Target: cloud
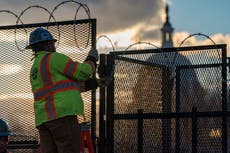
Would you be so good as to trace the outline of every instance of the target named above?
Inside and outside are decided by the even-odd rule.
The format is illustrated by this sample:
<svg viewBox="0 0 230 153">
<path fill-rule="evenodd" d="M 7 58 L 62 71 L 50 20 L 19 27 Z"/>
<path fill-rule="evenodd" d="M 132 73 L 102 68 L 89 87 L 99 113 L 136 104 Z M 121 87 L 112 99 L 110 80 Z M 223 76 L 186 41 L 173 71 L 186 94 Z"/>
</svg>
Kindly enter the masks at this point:
<svg viewBox="0 0 230 153">
<path fill-rule="evenodd" d="M 172 6 L 173 2 L 172 0 L 159 0 L 155 1 L 145 0 L 80 0 L 76 1 L 87 5 L 90 9 L 91 17 L 97 19 L 97 36 L 104 34 L 109 36 L 113 41 L 115 46 L 119 47 L 119 45 L 126 46 L 139 41 L 147 41 L 152 43 L 157 44 L 161 43 L 161 33 L 160 29 L 165 21 L 165 2 Z M 44 6 L 46 8 L 51 12 L 55 6 L 59 5 L 64 0 L 52 0 L 48 1 L 42 0 L 2 0 L 1 3 L 0 10 L 10 10 L 18 14 L 18 15 L 29 6 L 36 5 Z M 76 12 L 76 8 L 79 6 L 78 4 L 69 2 L 62 5 L 58 7 L 55 11 L 53 15 L 57 21 L 69 20 L 73 20 Z M 38 8 L 33 8 L 24 13 L 21 19 L 25 23 L 35 23 L 44 22 L 48 21 L 49 14 L 43 10 Z M 202 45 L 213 44 L 210 40 L 201 39 L 197 37 L 192 37 L 187 40 L 182 45 Z M 184 39 L 191 34 L 185 31 L 174 32 L 173 39 L 175 47 L 179 46 Z M 217 43 L 225 43 L 229 45 L 230 41 L 229 35 L 217 34 L 210 36 Z M 16 19 L 10 18 L 6 15 L 0 14 L 0 18 L 3 24 L 9 23 L 14 24 Z M 80 9 L 76 19 L 87 18 L 86 12 L 82 9 Z M 175 29 L 178 27 L 174 27 Z M 120 33 L 124 33 L 123 35 Z M 114 35 L 118 34 L 118 36 Z M 123 40 L 121 39 L 123 36 Z M 170 17 L 170 11 L 169 14 Z"/>
<path fill-rule="evenodd" d="M 122 29 L 126 29 L 135 25 L 141 22 L 150 22 L 149 25 L 154 24 L 154 21 L 159 21 L 157 24 L 162 22 L 160 17 L 160 11 L 164 5 L 164 0 L 151 1 L 147 0 L 115 0 L 117 1 L 111 0 L 92 0 L 84 1 L 82 0 L 81 2 L 86 4 L 90 9 L 92 18 L 97 18 L 98 24 L 98 33 L 105 32 L 109 32 L 118 30 Z M 31 0 L 17 0 L 19 1 L 11 0 L 2 0 L 0 9 L 7 9 L 15 12 L 19 15 L 23 10 L 32 5 L 39 4 L 41 6 L 45 6 L 51 13 L 52 9 L 63 1 L 59 1 L 61 0 L 48 2 L 44 1 L 39 3 L 35 1 Z M 67 3 L 57 9 L 62 9 L 62 11 L 56 14 L 55 18 L 63 17 L 64 18 L 73 19 L 76 12 L 76 7 L 79 7 L 75 4 L 77 3 L 73 4 Z M 45 14 L 41 13 L 41 9 L 30 9 L 28 16 L 27 13 L 23 14 L 23 20 L 29 21 L 27 22 L 36 20 L 39 21 L 39 18 L 49 16 L 49 14 Z M 80 10 L 79 13 L 81 15 L 85 14 L 84 10 Z M 33 14 L 40 14 L 38 15 L 30 15 Z"/>
<path fill-rule="evenodd" d="M 216 34 L 212 36 L 212 38 L 215 42 L 217 44 L 227 44 L 228 57 L 229 55 L 230 57 L 230 34 L 228 34 L 224 35 L 219 33 L 220 34 Z"/>
<path fill-rule="evenodd" d="M 153 26 L 149 26 L 146 24 L 142 24 L 142 25 L 136 28 L 135 34 L 132 38 L 133 41 L 135 42 L 140 41 L 144 41 L 142 40 L 146 41 L 155 42 L 155 41 L 160 39 L 161 37 L 161 33 L 160 28 L 162 27 L 155 25 L 157 26 L 151 25 Z"/>
<path fill-rule="evenodd" d="M 89 8 L 91 13 L 91 17 L 97 19 L 97 35 L 108 34 L 125 33 L 128 31 L 133 31 L 128 33 L 130 37 L 125 35 L 124 40 L 119 39 L 115 39 L 114 42 L 118 45 L 124 46 L 126 41 L 127 42 L 133 41 L 129 44 L 126 43 L 127 46 L 137 41 L 155 39 L 153 40 L 160 39 L 160 32 L 158 31 L 163 23 L 165 19 L 165 12 L 163 12 L 165 7 L 165 0 L 150 1 L 148 0 L 115 0 L 87 0 L 89 1 L 82 0 L 77 1 L 84 4 L 86 4 Z M 36 5 L 43 6 L 51 12 L 54 10 L 53 15 L 56 21 L 73 20 L 76 13 L 76 8 L 80 6 L 75 3 L 70 2 L 60 5 L 63 0 L 49 1 L 49 2 L 41 0 L 42 1 L 30 0 L 20 0 L 16 1 L 12 0 L 3 0 L 1 3 L 0 10 L 5 9 L 13 11 L 19 15 L 24 11 L 25 11 L 20 18 L 24 24 L 32 23 L 47 22 L 50 14 L 43 9 L 34 7 L 28 8 Z M 9 19 L 8 15 L 4 15 L 0 13 L 0 19 L 7 25 L 7 23 L 14 24 L 17 19 L 12 17 Z M 84 9 L 80 9 L 77 15 L 76 19 L 88 18 Z M 54 9 L 57 5 L 58 9 Z M 54 21 L 53 17 L 50 21 Z M 25 9 L 30 8 L 27 10 Z"/>
<path fill-rule="evenodd" d="M 137 0 L 115 0 L 117 1 L 111 0 L 100 0 L 101 3 L 97 3 L 94 7 L 93 9 L 92 16 L 97 17 L 99 30 L 104 32 L 120 30 L 121 29 L 127 29 L 128 27 L 132 27 L 137 24 L 141 22 L 149 22 L 149 25 L 153 24 L 156 20 L 160 21 L 160 23 L 163 22 L 159 19 L 160 11 L 158 10 L 161 10 L 163 6 L 163 1 L 159 0 L 157 1 L 141 0 L 143 1 Z M 90 7 L 91 3 L 89 3 Z"/>
<path fill-rule="evenodd" d="M 214 43 L 217 44 L 227 44 L 227 53 L 229 57 L 230 55 L 230 34 L 226 34 L 226 35 L 219 33 L 210 36 L 206 35 L 211 39 L 205 38 L 207 37 L 197 35 L 190 37 L 188 36 L 194 35 L 187 32 L 175 32 L 173 35 L 173 36 L 174 47 L 185 46 L 191 46 L 208 45 L 214 45 Z M 203 37 L 202 39 L 199 37 Z M 186 39 L 187 38 L 189 39 Z"/>
</svg>

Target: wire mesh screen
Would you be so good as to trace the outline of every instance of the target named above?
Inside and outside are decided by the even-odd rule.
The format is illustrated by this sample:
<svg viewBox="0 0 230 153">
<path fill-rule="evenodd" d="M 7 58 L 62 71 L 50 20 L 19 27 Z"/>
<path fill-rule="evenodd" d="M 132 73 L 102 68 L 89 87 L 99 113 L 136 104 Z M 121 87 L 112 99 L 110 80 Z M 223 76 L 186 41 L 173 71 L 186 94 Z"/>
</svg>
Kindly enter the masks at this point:
<svg viewBox="0 0 230 153">
<path fill-rule="evenodd" d="M 219 46 L 203 46 L 166 49 L 161 52 L 154 50 L 140 50 L 124 52 L 120 52 L 110 53 L 115 55 L 114 86 L 114 115 L 116 115 L 114 122 L 114 152 L 130 152 L 134 153 L 138 152 L 137 144 L 139 139 L 137 132 L 143 130 L 143 153 L 174 152 L 192 152 L 194 148 L 194 129 L 192 129 L 195 125 L 196 134 L 196 146 L 197 152 L 221 152 L 222 148 L 222 140 L 221 136 L 222 124 L 222 117 L 196 117 L 196 126 L 191 115 L 193 108 L 197 108 L 197 112 L 211 113 L 215 111 L 223 111 L 222 106 L 222 89 L 223 85 L 222 66 L 222 45 Z M 137 120 L 126 118 L 119 119 L 119 115 L 129 114 L 133 115 L 137 114 L 138 110 L 143 110 L 143 113 L 152 114 L 152 119 L 143 118 L 143 129 L 138 129 Z M 163 117 L 158 114 L 166 114 Z M 183 113 L 188 114 L 183 117 Z"/>
<path fill-rule="evenodd" d="M 33 56 L 31 51 L 23 50 L 28 42 L 28 34 L 37 27 L 42 27 L 47 28 L 47 23 L 43 23 L 39 24 L 33 24 L 21 26 L 8 26 L 0 27 L 0 45 L 1 49 L 0 56 L 0 80 L 1 84 L 0 95 L 0 118 L 4 119 L 9 125 L 10 129 L 13 133 L 13 136 L 10 136 L 10 145 L 21 145 L 22 142 L 29 143 L 33 142 L 37 144 L 39 140 L 37 131 L 35 127 L 33 107 L 33 98 L 29 78 L 29 74 Z M 57 51 L 66 55 L 79 62 L 83 62 L 87 55 L 89 50 L 94 46 L 96 34 L 95 19 L 89 19 L 91 20 L 68 21 L 49 23 L 48 29 L 58 41 L 56 42 Z M 86 92 L 82 94 L 85 108 L 85 116 L 87 121 L 91 121 L 91 98 L 91 92 Z M 19 151 L 16 146 L 12 152 L 33 152 L 33 149 L 28 149 L 21 147 Z M 80 118 L 80 122 L 82 122 L 84 118 Z"/>
</svg>

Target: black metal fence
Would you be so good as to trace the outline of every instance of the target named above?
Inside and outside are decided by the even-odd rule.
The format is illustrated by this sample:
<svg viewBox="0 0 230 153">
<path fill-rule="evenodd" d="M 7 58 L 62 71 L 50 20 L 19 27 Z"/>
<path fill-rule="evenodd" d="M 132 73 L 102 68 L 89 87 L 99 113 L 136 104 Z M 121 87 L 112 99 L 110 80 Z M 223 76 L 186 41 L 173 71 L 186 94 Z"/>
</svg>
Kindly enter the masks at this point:
<svg viewBox="0 0 230 153">
<path fill-rule="evenodd" d="M 229 62 L 226 57 L 226 45 L 222 44 L 218 45 L 200 46 L 173 48 L 112 52 L 108 55 L 101 55 L 99 73 L 101 78 L 108 77 L 113 77 L 108 87 L 100 88 L 100 142 L 103 147 L 99 147 L 99 152 L 114 153 L 152 153 L 185 152 L 202 153 L 211 152 L 216 153 L 229 152 L 229 146 L 228 119 L 229 113 L 228 109 L 229 95 L 229 77 L 228 73 L 229 69 Z"/>
<path fill-rule="evenodd" d="M 0 27 L 0 49 L 1 47 L 0 56 L 0 81 L 1 85 L 0 94 L 0 118 L 4 119 L 9 124 L 10 128 L 14 135 L 9 137 L 9 149 L 13 152 L 18 153 L 35 152 L 38 146 L 39 140 L 38 134 L 34 124 L 33 103 L 33 96 L 31 90 L 29 79 L 29 73 L 32 63 L 31 59 L 33 58 L 32 52 L 24 49 L 28 42 L 29 33 L 34 29 L 38 27 L 42 27 L 47 28 L 54 36 L 58 40 L 56 44 L 57 51 L 65 54 L 73 59 L 82 62 L 84 61 L 90 49 L 96 46 L 96 19 L 89 19 L 85 20 L 79 20 L 48 23 L 42 23 L 8 26 L 4 26 Z M 96 136 L 96 91 L 88 92 L 82 94 L 84 100 L 86 121 L 92 122 L 92 137 L 95 146 Z M 82 122 L 84 118 L 80 118 L 80 122 Z"/>
</svg>

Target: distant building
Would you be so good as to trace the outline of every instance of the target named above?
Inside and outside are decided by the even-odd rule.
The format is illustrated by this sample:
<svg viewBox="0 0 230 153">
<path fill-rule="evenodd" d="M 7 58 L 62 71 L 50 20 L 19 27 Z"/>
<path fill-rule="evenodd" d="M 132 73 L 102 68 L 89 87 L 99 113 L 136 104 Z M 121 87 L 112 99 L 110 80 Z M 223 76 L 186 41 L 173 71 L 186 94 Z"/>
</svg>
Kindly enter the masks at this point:
<svg viewBox="0 0 230 153">
<path fill-rule="evenodd" d="M 169 48 L 173 47 L 172 35 L 173 33 L 174 28 L 172 27 L 170 22 L 169 21 L 169 14 L 168 16 L 169 8 L 167 3 L 166 8 L 166 20 L 162 28 L 161 27 L 162 37 L 162 48 Z"/>
<path fill-rule="evenodd" d="M 175 73 L 173 68 L 180 66 L 191 66 L 192 64 L 190 60 L 186 56 L 179 53 L 177 54 L 173 52 L 171 53 L 161 52 L 159 53 L 150 55 L 146 62 L 154 63 L 152 66 L 148 65 L 144 65 L 139 69 L 137 83 L 133 90 L 134 101 L 133 101 L 132 112 L 135 112 L 139 109 L 143 109 L 144 113 L 154 112 L 155 113 L 167 113 L 176 112 L 176 91 L 175 76 L 170 76 Z M 205 90 L 200 83 L 196 73 L 194 69 L 185 68 L 180 70 L 180 81 L 179 85 L 180 91 L 180 101 L 179 112 L 191 112 L 193 107 L 194 106 L 199 108 L 200 111 L 204 106 L 204 100 Z M 149 143 L 145 146 L 151 146 L 156 150 L 160 149 L 160 150 L 164 148 L 165 153 L 175 149 L 175 131 L 175 123 L 171 119 L 167 120 L 165 119 L 163 120 L 154 120 L 154 125 L 146 125 L 146 129 L 144 132 L 145 137 L 143 138 Z M 180 146 L 182 152 L 191 152 L 192 137 L 191 130 L 192 124 L 191 119 L 180 119 Z M 166 20 L 161 29 L 162 35 L 162 48 L 173 48 L 173 28 L 169 20 L 169 7 L 167 4 L 166 9 Z M 200 135 L 208 135 L 208 131 L 204 131 L 202 130 L 209 127 L 199 129 L 201 130 Z M 161 136 L 152 133 L 156 133 L 157 132 L 163 131 Z M 151 145 L 150 141 L 154 142 Z M 151 129 L 147 128 L 151 126 Z M 201 136 L 200 139 L 204 139 Z M 155 64 L 158 66 L 153 66 Z"/>
</svg>

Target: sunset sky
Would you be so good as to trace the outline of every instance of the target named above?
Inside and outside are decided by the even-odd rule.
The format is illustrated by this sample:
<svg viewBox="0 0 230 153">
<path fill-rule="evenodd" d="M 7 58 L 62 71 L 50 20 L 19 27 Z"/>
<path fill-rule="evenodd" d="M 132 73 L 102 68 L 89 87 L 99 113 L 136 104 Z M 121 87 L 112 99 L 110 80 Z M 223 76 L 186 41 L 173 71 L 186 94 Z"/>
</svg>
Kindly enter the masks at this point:
<svg viewBox="0 0 230 153">
<path fill-rule="evenodd" d="M 143 41 L 152 43 L 158 46 L 161 44 L 161 36 L 160 29 L 165 21 L 165 6 L 167 2 L 169 5 L 169 13 L 170 21 L 174 29 L 174 34 L 173 38 L 175 48 L 188 36 L 195 33 L 202 33 L 210 37 L 216 43 L 226 43 L 230 47 L 230 23 L 228 9 L 230 6 L 230 0 L 192 0 L 194 1 L 186 0 L 80 0 L 74 2 L 85 3 L 90 9 L 91 18 L 97 18 L 97 37 L 104 35 L 108 36 L 116 47 L 127 47 L 136 42 Z M 1 0 L 0 5 L 0 10 L 10 10 L 19 16 L 21 12 L 30 6 L 38 5 L 44 7 L 52 12 L 55 7 L 63 1 L 59 0 Z M 57 21 L 69 20 L 73 20 L 76 10 L 80 6 L 76 3 L 72 2 L 70 3 L 66 3 L 57 8 L 53 14 Z M 28 23 L 45 22 L 49 19 L 49 14 L 43 10 L 38 8 L 31 8 L 22 14 L 21 19 L 24 24 Z M 16 18 L 8 15 L 5 13 L 0 13 L 1 25 L 15 24 Z M 197 37 L 191 39 L 191 45 L 212 44 L 211 42 Z M 97 45 L 98 48 L 112 47 L 111 46 L 106 39 L 99 39 Z M 84 9 L 80 9 L 76 19 L 88 17 Z"/>
</svg>

